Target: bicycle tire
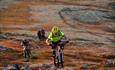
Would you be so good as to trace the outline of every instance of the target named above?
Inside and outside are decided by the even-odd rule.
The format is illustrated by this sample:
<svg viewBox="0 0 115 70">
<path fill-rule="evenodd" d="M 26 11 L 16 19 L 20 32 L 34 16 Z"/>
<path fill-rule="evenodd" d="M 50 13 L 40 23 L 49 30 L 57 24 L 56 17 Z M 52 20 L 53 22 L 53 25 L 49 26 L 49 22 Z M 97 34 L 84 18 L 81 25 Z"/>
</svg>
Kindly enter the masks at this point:
<svg viewBox="0 0 115 70">
<path fill-rule="evenodd" d="M 57 57 L 56 59 L 56 53 L 54 57 L 53 55 L 54 61 L 54 65 L 56 66 L 57 65 L 56 62 Z"/>
<path fill-rule="evenodd" d="M 59 67 L 60 66 L 59 57 L 57 55 L 57 67 Z"/>
<path fill-rule="evenodd" d="M 58 55 L 57 57 L 55 53 L 54 60 L 54 65 L 57 67 L 61 66 L 60 65 L 59 58 Z"/>
<path fill-rule="evenodd" d="M 64 67 L 64 63 L 63 58 L 64 57 L 63 52 L 62 53 L 60 49 L 59 51 L 56 51 L 55 55 L 53 56 L 54 60 L 54 65 L 59 68 L 61 65 L 62 69 Z M 58 52 L 58 54 L 56 53 Z"/>
<path fill-rule="evenodd" d="M 63 54 L 61 52 L 60 55 L 61 65 L 62 69 L 64 65 L 62 64 L 64 64 L 63 59 Z"/>
</svg>

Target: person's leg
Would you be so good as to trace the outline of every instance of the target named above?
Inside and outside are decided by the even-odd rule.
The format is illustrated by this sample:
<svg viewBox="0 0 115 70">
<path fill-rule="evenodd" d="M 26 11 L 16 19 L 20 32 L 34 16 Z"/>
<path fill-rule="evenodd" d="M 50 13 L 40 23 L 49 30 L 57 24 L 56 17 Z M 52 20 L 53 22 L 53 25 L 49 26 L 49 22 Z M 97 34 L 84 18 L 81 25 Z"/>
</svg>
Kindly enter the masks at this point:
<svg viewBox="0 0 115 70">
<path fill-rule="evenodd" d="M 31 48 L 29 53 L 30 57 L 32 57 Z"/>
<path fill-rule="evenodd" d="M 57 44 L 53 43 L 51 47 L 52 47 L 52 52 L 53 56 L 55 56 Z"/>
<path fill-rule="evenodd" d="M 31 49 L 29 49 L 29 56 L 32 57 Z"/>
<path fill-rule="evenodd" d="M 55 55 L 56 51 L 56 49 L 53 49 L 53 57 Z"/>
<path fill-rule="evenodd" d="M 42 36 L 43 40 L 45 40 L 46 39 L 45 35 Z"/>
<path fill-rule="evenodd" d="M 60 47 L 63 51 L 64 48 L 64 44 L 61 44 Z"/>
<path fill-rule="evenodd" d="M 53 57 L 54 61 L 54 65 L 56 65 L 56 47 L 55 49 L 56 45 L 54 44 L 52 45 L 51 45 Z"/>
<path fill-rule="evenodd" d="M 27 49 L 27 57 L 30 58 L 30 51 L 31 50 Z"/>
<path fill-rule="evenodd" d="M 45 36 L 43 34 L 42 38 L 44 42 L 45 39 Z"/>
<path fill-rule="evenodd" d="M 41 41 L 41 35 L 38 36 L 40 41 Z"/>
<path fill-rule="evenodd" d="M 27 55 L 25 54 L 27 54 L 25 49 L 24 51 L 24 58 L 27 58 Z"/>
<path fill-rule="evenodd" d="M 41 37 L 41 41 L 45 40 L 44 39 L 42 35 Z"/>
</svg>

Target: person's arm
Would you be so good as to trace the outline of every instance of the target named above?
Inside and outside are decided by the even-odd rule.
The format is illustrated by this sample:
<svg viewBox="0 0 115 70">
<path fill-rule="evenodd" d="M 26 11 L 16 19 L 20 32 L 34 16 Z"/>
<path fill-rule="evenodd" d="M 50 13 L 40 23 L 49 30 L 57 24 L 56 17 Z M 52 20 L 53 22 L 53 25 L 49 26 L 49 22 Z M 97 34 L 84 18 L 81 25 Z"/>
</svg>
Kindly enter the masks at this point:
<svg viewBox="0 0 115 70">
<path fill-rule="evenodd" d="M 21 44 L 20 44 L 23 49 L 24 51 L 25 49 L 25 47 L 22 41 Z"/>
<path fill-rule="evenodd" d="M 46 44 L 48 45 L 52 45 L 52 42 L 48 39 L 46 39 Z"/>
<path fill-rule="evenodd" d="M 64 32 L 60 32 L 61 35 L 59 37 L 60 41 L 65 35 Z"/>
<path fill-rule="evenodd" d="M 65 44 L 69 42 L 69 39 L 64 35 L 61 39 L 61 44 Z"/>
<path fill-rule="evenodd" d="M 20 45 L 23 46 L 23 43 L 21 41 Z"/>
<path fill-rule="evenodd" d="M 51 40 L 52 38 L 52 34 L 51 32 L 48 36 L 48 38 L 46 40 L 47 45 L 51 45 L 52 44 Z"/>
</svg>

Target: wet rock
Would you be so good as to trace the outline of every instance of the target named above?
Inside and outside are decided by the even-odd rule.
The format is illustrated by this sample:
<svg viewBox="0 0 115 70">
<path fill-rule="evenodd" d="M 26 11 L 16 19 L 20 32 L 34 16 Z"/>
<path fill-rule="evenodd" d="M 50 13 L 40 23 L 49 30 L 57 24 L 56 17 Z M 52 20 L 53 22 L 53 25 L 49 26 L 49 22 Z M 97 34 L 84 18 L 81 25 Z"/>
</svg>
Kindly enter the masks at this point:
<svg viewBox="0 0 115 70">
<path fill-rule="evenodd" d="M 12 36 L 21 36 L 30 37 L 37 38 L 37 36 L 28 34 L 24 34 L 16 33 L 12 33 L 6 32 L 8 33 L 3 33 L 3 35 L 7 37 Z M 30 41 L 32 39 L 27 39 Z"/>
<path fill-rule="evenodd" d="M 0 46 L 0 51 L 6 51 L 8 49 L 2 46 Z"/>
<path fill-rule="evenodd" d="M 9 69 L 7 70 L 16 70 L 16 68 L 14 66 L 10 65 L 9 64 L 7 68 Z"/>
<path fill-rule="evenodd" d="M 30 70 L 28 69 L 22 69 L 20 65 L 16 64 L 12 65 L 7 65 L 4 67 L 2 67 L 2 70 Z"/>
<path fill-rule="evenodd" d="M 13 51 L 13 49 L 4 47 L 2 46 L 0 46 L 0 51 Z"/>
<path fill-rule="evenodd" d="M 88 33 L 83 33 L 77 32 L 79 33 L 73 34 L 76 35 L 76 39 L 75 37 L 74 40 L 84 43 L 88 43 L 99 44 L 111 44 L 111 41 L 108 39 L 112 39 L 114 37 L 112 36 L 100 34 L 96 34 Z"/>
<path fill-rule="evenodd" d="M 74 23 L 78 21 L 84 23 L 88 23 L 95 24 L 102 21 L 109 21 L 107 20 L 112 19 L 112 21 L 115 17 L 114 18 L 115 14 L 114 12 L 110 12 L 106 10 L 96 10 L 84 9 L 80 8 L 82 9 L 73 8 L 75 9 L 71 8 L 69 9 L 62 9 L 62 11 L 60 11 L 60 15 L 64 18 L 61 19 L 63 19 L 67 22 L 71 22 L 70 21 L 72 22 L 69 24 Z"/>
<path fill-rule="evenodd" d="M 54 66 L 52 66 L 48 64 L 34 64 L 30 65 L 30 68 L 34 69 L 47 70 L 56 70 L 58 69 Z"/>
<path fill-rule="evenodd" d="M 33 70 L 28 66 L 30 65 L 26 65 L 26 66 L 21 67 L 21 70 Z"/>
<path fill-rule="evenodd" d="M 111 8 L 115 10 L 115 3 L 110 3 L 109 6 L 110 4 Z"/>
<path fill-rule="evenodd" d="M 0 34 L 0 39 L 6 39 L 8 38 L 4 35 Z"/>
<path fill-rule="evenodd" d="M 42 67 L 46 68 L 50 68 L 50 66 L 46 64 L 43 64 Z"/>
<path fill-rule="evenodd" d="M 56 70 L 58 69 L 54 66 L 50 66 L 52 67 L 48 69 L 50 70 Z"/>
</svg>

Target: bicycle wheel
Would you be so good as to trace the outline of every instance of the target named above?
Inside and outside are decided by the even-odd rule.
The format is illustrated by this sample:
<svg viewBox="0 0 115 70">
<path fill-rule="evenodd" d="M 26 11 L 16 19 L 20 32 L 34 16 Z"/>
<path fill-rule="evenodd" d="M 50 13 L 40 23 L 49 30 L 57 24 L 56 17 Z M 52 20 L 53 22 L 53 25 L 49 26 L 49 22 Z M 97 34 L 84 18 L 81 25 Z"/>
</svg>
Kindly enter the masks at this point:
<svg viewBox="0 0 115 70">
<path fill-rule="evenodd" d="M 59 57 L 60 56 L 57 56 L 57 66 L 58 68 L 60 64 Z"/>
<path fill-rule="evenodd" d="M 54 65 L 56 66 L 56 61 L 57 57 L 56 59 L 56 53 L 53 57 L 54 61 Z"/>
<path fill-rule="evenodd" d="M 63 58 L 63 53 L 60 53 L 60 57 L 61 63 L 60 61 L 61 65 L 62 69 L 64 65 L 62 64 L 64 63 Z"/>
<path fill-rule="evenodd" d="M 54 65 L 57 67 L 59 67 L 60 63 L 59 58 L 60 54 L 57 54 L 57 51 L 54 57 Z"/>
<path fill-rule="evenodd" d="M 24 58 L 27 58 L 27 52 L 24 50 L 23 54 Z"/>
</svg>

